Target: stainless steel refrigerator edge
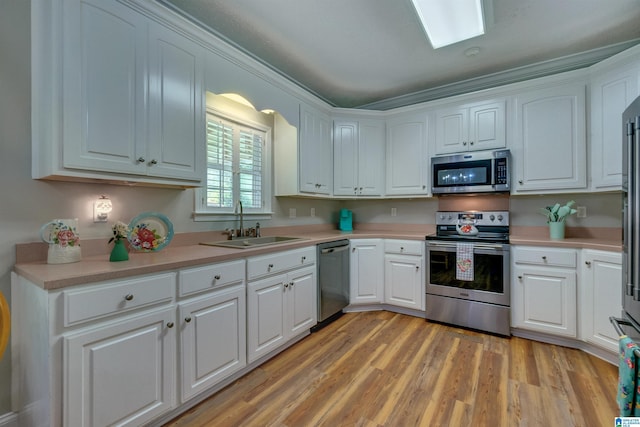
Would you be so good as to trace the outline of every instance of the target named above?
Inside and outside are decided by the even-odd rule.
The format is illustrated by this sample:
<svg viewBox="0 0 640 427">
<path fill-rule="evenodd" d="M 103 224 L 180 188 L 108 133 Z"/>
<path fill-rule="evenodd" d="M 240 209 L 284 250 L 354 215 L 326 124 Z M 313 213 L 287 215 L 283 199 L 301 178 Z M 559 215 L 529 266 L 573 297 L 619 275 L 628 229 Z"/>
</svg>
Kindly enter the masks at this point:
<svg viewBox="0 0 640 427">
<path fill-rule="evenodd" d="M 640 96 L 624 111 L 622 119 L 623 129 L 623 164 L 622 179 L 623 201 L 623 290 L 623 307 L 626 317 L 634 323 L 637 328 L 640 323 L 640 267 L 639 263 L 640 249 L 640 194 L 639 190 L 640 176 Z"/>
<path fill-rule="evenodd" d="M 319 244 L 317 247 L 318 269 L 318 324 L 328 323 L 338 315 L 342 313 L 342 309 L 349 304 L 349 240 L 345 239 L 328 243 Z"/>
</svg>

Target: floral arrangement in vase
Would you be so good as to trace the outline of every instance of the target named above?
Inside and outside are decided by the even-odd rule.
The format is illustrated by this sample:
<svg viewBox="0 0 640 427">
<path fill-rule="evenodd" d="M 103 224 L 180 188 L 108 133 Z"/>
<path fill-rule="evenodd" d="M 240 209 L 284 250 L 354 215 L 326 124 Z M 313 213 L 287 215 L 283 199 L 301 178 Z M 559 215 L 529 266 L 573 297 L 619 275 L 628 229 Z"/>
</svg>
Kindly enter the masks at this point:
<svg viewBox="0 0 640 427">
<path fill-rule="evenodd" d="M 570 215 L 577 213 L 577 210 L 572 208 L 576 201 L 571 200 L 562 207 L 558 202 L 553 206 L 548 206 L 542 209 L 541 208 L 541 213 L 547 217 L 547 223 L 558 222 L 564 223 L 567 217 Z"/>
<path fill-rule="evenodd" d="M 127 237 L 130 231 L 129 226 L 121 221 L 117 221 L 112 227 L 113 235 L 108 243 L 115 242 L 115 243 L 110 255 L 110 261 L 114 262 L 119 261 L 124 261 L 129 259 L 127 249 L 123 242 Z"/>
</svg>

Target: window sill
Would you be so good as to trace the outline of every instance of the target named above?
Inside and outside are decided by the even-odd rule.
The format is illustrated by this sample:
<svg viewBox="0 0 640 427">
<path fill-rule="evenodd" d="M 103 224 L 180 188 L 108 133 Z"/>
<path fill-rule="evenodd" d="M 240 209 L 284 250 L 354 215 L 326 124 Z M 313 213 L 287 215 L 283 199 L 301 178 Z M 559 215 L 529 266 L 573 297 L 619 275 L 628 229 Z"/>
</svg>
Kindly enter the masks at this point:
<svg viewBox="0 0 640 427">
<path fill-rule="evenodd" d="M 197 212 L 194 212 L 192 216 L 195 222 L 222 222 L 235 221 L 239 220 L 239 214 L 227 213 L 198 212 Z M 250 212 L 243 213 L 243 218 L 245 221 L 250 220 L 271 220 L 273 213 L 271 212 L 262 212 L 260 213 Z"/>
</svg>

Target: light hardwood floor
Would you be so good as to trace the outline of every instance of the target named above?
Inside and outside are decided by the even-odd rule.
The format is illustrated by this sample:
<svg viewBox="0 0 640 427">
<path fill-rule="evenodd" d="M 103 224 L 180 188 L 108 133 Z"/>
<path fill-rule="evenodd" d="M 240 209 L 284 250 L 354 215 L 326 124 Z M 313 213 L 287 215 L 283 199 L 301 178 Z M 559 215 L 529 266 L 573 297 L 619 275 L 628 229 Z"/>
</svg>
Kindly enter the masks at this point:
<svg viewBox="0 0 640 427">
<path fill-rule="evenodd" d="M 423 319 L 383 311 L 346 314 L 325 328 L 311 335 L 165 426 L 188 426 L 430 426 L 613 426 L 617 411 L 616 398 L 617 367 L 578 350 L 513 337 L 505 338 L 427 322 Z"/>
</svg>

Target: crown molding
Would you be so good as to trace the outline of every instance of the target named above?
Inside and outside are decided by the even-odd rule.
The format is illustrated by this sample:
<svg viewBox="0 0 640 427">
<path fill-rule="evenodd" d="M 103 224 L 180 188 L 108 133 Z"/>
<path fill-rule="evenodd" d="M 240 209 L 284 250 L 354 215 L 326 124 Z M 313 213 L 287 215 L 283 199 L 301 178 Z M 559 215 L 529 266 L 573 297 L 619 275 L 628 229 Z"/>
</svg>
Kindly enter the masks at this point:
<svg viewBox="0 0 640 427">
<path fill-rule="evenodd" d="M 616 44 L 556 59 L 545 61 L 530 65 L 511 69 L 479 77 L 407 94 L 362 105 L 354 108 L 386 111 L 392 109 L 478 91 L 505 85 L 589 67 L 629 48 L 640 43 L 640 38 L 632 41 Z"/>
</svg>

